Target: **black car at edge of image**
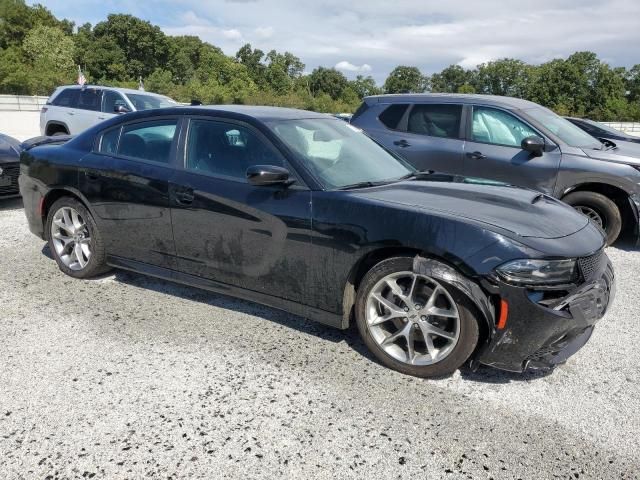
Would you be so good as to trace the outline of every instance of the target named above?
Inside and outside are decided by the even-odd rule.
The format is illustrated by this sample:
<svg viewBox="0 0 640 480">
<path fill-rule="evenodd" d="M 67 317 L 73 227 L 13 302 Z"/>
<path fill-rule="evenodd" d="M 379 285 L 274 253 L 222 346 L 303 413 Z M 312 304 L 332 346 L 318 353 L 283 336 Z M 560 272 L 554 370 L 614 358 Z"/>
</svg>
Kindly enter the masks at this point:
<svg viewBox="0 0 640 480">
<path fill-rule="evenodd" d="M 30 230 L 47 243 L 61 271 L 75 278 L 89 278 L 114 266 L 268 305 L 345 330 L 354 319 L 365 344 L 381 363 L 400 372 L 423 377 L 447 375 L 469 361 L 512 371 L 553 368 L 585 344 L 598 320 L 605 314 L 614 294 L 614 273 L 604 249 L 605 240 L 600 228 L 565 204 L 539 192 L 466 178 L 420 172 L 381 147 L 360 130 L 328 115 L 273 107 L 217 106 L 213 107 L 181 107 L 133 113 L 101 123 L 61 145 L 43 145 L 26 148 L 21 157 L 20 185 Z"/>
<path fill-rule="evenodd" d="M 19 158 L 21 149 L 19 141 L 4 134 L 0 134 L 0 199 L 14 197 L 19 195 L 18 177 L 19 175 Z"/>
<path fill-rule="evenodd" d="M 452 174 L 485 178 L 534 189 L 562 200 L 590 218 L 605 230 L 608 244 L 614 243 L 622 231 L 627 231 L 638 242 L 640 236 L 640 151 L 620 148 L 598 140 L 550 110 L 530 101 L 510 97 L 468 94 L 397 94 L 366 97 L 350 121 L 387 148 L 403 156 L 407 161 L 420 170 L 428 169 Z"/>
<path fill-rule="evenodd" d="M 628 135 L 605 124 L 585 118 L 566 117 L 564 118 L 592 136 L 600 139 L 609 140 L 616 142 L 621 141 L 635 143 L 640 143 L 640 137 Z"/>
</svg>

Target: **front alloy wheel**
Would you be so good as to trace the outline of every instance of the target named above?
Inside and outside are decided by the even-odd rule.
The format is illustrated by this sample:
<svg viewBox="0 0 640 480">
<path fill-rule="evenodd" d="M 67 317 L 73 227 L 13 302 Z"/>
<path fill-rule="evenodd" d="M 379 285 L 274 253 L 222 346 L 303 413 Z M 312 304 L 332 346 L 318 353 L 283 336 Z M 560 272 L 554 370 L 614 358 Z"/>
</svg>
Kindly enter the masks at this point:
<svg viewBox="0 0 640 480">
<path fill-rule="evenodd" d="M 429 277 L 406 271 L 390 274 L 381 279 L 370 292 L 367 299 L 366 315 L 367 324 L 372 337 L 387 354 L 399 361 L 412 365 L 431 365 L 447 357 L 456 345 L 459 337 L 460 329 L 458 310 L 451 296 L 441 284 Z"/>
<path fill-rule="evenodd" d="M 421 377 L 437 377 L 451 374 L 468 360 L 478 343 L 479 327 L 476 311 L 467 297 L 444 281 L 413 272 L 413 259 L 409 257 L 395 257 L 381 261 L 366 274 L 358 287 L 356 303 L 356 322 L 362 338 L 369 349 L 381 363 L 400 372 Z"/>
</svg>

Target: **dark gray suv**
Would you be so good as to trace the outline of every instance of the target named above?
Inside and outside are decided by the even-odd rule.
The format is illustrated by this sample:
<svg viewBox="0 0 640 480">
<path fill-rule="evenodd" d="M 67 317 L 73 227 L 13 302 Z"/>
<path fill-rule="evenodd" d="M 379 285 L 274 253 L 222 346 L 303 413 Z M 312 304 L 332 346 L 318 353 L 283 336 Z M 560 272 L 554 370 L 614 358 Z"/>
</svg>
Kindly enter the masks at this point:
<svg viewBox="0 0 640 480">
<path fill-rule="evenodd" d="M 623 228 L 630 230 L 638 239 L 640 200 L 640 152 L 604 144 L 552 111 L 537 104 L 516 98 L 482 95 L 430 94 L 367 96 L 350 123 L 361 128 L 387 148 L 400 154 L 417 168 L 459 175 L 486 178 L 534 189 L 561 199 L 586 215 L 605 230 L 609 245 L 615 241 Z"/>
</svg>

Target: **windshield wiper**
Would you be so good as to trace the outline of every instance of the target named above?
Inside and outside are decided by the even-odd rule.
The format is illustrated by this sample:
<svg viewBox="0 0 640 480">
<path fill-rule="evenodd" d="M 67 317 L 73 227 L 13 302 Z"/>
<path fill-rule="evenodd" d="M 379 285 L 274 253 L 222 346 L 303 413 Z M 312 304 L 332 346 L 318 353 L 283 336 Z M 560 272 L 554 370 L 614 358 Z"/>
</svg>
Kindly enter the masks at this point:
<svg viewBox="0 0 640 480">
<path fill-rule="evenodd" d="M 349 190 L 363 188 L 372 187 L 382 185 L 390 182 L 386 181 L 375 182 L 369 181 L 361 181 L 363 182 L 359 182 L 347 185 L 337 188 L 337 190 Z"/>
<path fill-rule="evenodd" d="M 404 176 L 399 178 L 397 181 L 405 180 L 410 179 L 421 179 L 429 176 L 434 174 L 436 172 L 432 170 L 424 170 L 422 171 L 417 171 L 411 172 L 408 174 Z"/>
</svg>

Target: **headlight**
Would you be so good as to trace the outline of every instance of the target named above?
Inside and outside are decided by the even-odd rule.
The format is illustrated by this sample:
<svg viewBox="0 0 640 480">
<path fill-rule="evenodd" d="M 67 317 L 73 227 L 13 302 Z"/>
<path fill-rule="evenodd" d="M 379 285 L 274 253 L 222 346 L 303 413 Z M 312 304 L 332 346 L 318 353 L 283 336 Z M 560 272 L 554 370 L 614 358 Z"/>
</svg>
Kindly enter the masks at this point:
<svg viewBox="0 0 640 480">
<path fill-rule="evenodd" d="M 496 271 L 501 278 L 507 282 L 519 285 L 545 285 L 569 283 L 576 280 L 578 276 L 577 264 L 575 259 L 551 260 L 522 259 L 508 262 L 496 268 Z"/>
</svg>

